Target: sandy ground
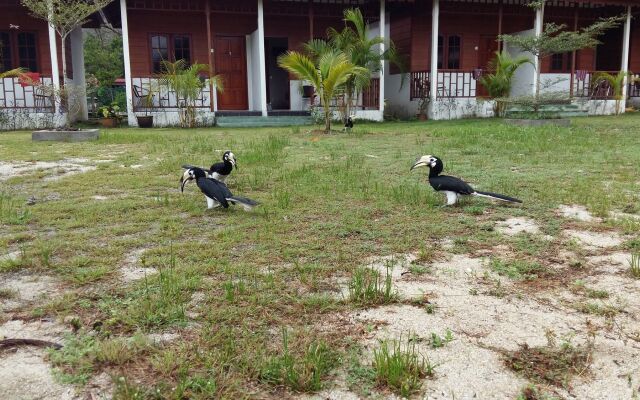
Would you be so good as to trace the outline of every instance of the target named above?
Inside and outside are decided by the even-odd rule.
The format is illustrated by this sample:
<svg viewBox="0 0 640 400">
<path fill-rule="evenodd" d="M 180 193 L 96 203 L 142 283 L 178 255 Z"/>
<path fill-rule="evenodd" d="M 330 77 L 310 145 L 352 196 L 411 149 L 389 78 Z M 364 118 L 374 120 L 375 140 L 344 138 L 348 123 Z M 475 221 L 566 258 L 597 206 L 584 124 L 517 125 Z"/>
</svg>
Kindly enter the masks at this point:
<svg viewBox="0 0 640 400">
<path fill-rule="evenodd" d="M 634 335 L 640 334 L 640 280 L 634 280 L 626 273 L 630 256 L 621 246 L 626 237 L 614 232 L 580 230 L 575 226 L 550 239 L 581 248 L 589 274 L 582 280 L 585 288 L 610 292 L 610 298 L 588 300 L 602 306 L 613 305 L 621 310 L 613 319 L 581 312 L 575 307 L 577 302 L 587 300 L 566 284 L 538 290 L 529 290 L 521 284 L 498 275 L 489 268 L 489 256 L 509 252 L 505 246 L 474 254 L 451 254 L 452 240 L 447 239 L 435 244 L 439 257 L 421 264 L 417 254 L 398 254 L 366 260 L 364 264 L 385 274 L 388 269 L 402 303 L 356 311 L 347 316 L 350 323 L 372 327 L 360 340 L 367 353 L 363 362 L 369 362 L 370 354 L 379 341 L 415 335 L 419 351 L 437 366 L 434 377 L 425 380 L 421 397 L 427 399 L 515 399 L 527 381 L 507 368 L 502 361 L 502 352 L 518 349 L 519 345 L 545 346 L 549 332 L 576 345 L 594 340 L 593 364 L 590 373 L 573 379 L 568 389 L 550 388 L 556 395 L 569 399 L 632 399 L 640 386 L 640 341 Z M 0 399 L 47 399 L 110 398 L 113 384 L 106 374 L 98 375 L 83 389 L 61 384 L 54 378 L 44 350 L 23 346 L 0 352 Z M 43 339 L 60 342 L 69 328 L 52 320 L 26 322 L 10 317 L 19 310 L 25 310 L 64 293 L 64 288 L 51 275 L 3 274 L 0 285 L 4 295 L 1 299 L 0 337 Z M 126 255 L 120 267 L 122 283 L 126 284 L 157 272 L 156 268 L 145 267 L 141 261 L 148 248 L 139 248 Z M 499 222 L 495 230 L 505 235 L 541 235 L 540 227 L 534 220 L 518 217 Z M 358 393 L 349 390 L 344 379 L 337 379 L 322 392 L 300 397 L 307 399 L 358 399 Z M 572 206 L 571 213 L 558 210 L 562 216 L 591 224 L 599 222 L 580 207 Z M 148 336 L 151 342 L 159 346 L 180 338 L 180 332 L 169 331 Z M 565 271 L 574 254 L 565 248 L 554 260 L 553 270 Z M 440 348 L 431 348 L 431 333 L 444 337 L 448 330 L 454 339 Z M 196 291 L 188 308 L 193 318 L 198 316 L 198 305 L 205 296 Z M 348 296 L 347 280 L 338 281 L 341 297 Z M 382 398 L 398 398 L 387 391 L 374 394 Z M 405 300 L 420 299 L 414 304 Z M 8 254 L 6 258 L 20 256 Z"/>
<path fill-rule="evenodd" d="M 66 158 L 62 160 L 50 162 L 39 161 L 29 162 L 0 162 L 0 182 L 11 178 L 28 174 L 40 170 L 44 170 L 48 175 L 43 179 L 47 181 L 53 180 L 57 180 L 67 176 L 95 170 L 97 162 L 82 158 Z M 97 160 L 101 162 L 106 160 Z"/>
<path fill-rule="evenodd" d="M 417 258 L 415 254 L 397 255 L 368 260 L 367 265 L 385 274 L 389 269 L 401 300 L 418 299 L 429 302 L 430 311 L 424 305 L 396 304 L 363 310 L 352 314 L 352 320 L 373 328 L 361 341 L 370 355 L 379 340 L 405 338 L 410 335 L 417 337 L 419 351 L 437 366 L 435 376 L 424 383 L 423 399 L 514 399 L 528 382 L 504 366 L 501 352 L 515 350 L 523 343 L 533 346 L 547 346 L 547 335 L 550 331 L 560 340 L 569 340 L 575 344 L 584 344 L 592 337 L 594 345 L 593 362 L 590 374 L 574 378 L 569 389 L 549 388 L 555 395 L 568 399 L 630 399 L 637 395 L 640 384 L 640 342 L 630 338 L 640 332 L 640 282 L 627 275 L 629 253 L 615 249 L 623 242 L 619 234 L 572 230 L 560 234 L 564 241 L 576 240 L 581 247 L 597 255 L 587 257 L 587 265 L 594 273 L 583 282 L 589 289 L 609 291 L 610 299 L 591 301 L 602 305 L 611 304 L 622 306 L 624 310 L 612 320 L 596 315 L 580 313 L 572 304 L 581 299 L 566 286 L 541 291 L 526 291 L 504 277 L 499 277 L 488 268 L 488 259 L 462 254 L 449 255 L 446 260 L 437 260 L 425 266 L 427 273 L 417 275 L 410 272 L 410 266 Z M 497 229 L 507 235 L 540 233 L 535 221 L 521 218 L 512 218 L 498 224 Z M 342 383 L 308 398 L 325 399 L 351 399 L 359 397 Z M 443 338 L 448 330 L 452 332 L 454 340 L 437 349 L 432 348 L 430 341 L 432 332 Z M 503 294 L 496 297 L 495 284 L 498 280 Z M 394 397 L 384 392 L 377 394 L 383 398 Z M 596 221 L 581 215 L 581 221 Z M 566 265 L 556 265 L 553 269 L 562 270 Z"/>
<path fill-rule="evenodd" d="M 148 248 L 140 248 L 129 253 L 125 258 L 124 262 L 121 266 L 120 270 L 123 281 L 128 282 L 136 281 L 144 278 L 147 276 L 159 273 L 156 268 L 142 266 L 141 261 L 144 252 L 148 250 Z"/>
<path fill-rule="evenodd" d="M 54 377 L 49 363 L 45 359 L 46 350 L 25 346 L 0 351 L 0 394 L 3 399 L 28 400 L 45 399 L 68 400 L 75 398 L 75 387 L 58 383 Z M 25 323 L 15 319 L 0 326 L 0 338 L 25 338 L 46 340 L 61 343 L 63 334 L 68 331 L 62 326 L 52 321 L 42 321 Z"/>
</svg>

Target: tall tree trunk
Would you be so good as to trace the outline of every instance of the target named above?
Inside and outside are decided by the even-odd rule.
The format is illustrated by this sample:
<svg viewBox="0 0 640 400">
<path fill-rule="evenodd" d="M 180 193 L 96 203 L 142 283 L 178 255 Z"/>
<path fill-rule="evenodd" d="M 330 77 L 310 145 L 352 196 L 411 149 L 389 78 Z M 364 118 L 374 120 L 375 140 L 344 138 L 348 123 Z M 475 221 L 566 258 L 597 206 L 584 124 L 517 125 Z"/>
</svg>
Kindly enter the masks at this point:
<svg viewBox="0 0 640 400">
<path fill-rule="evenodd" d="M 331 129 L 331 111 L 329 106 L 325 103 L 324 105 L 325 123 L 325 134 L 329 134 Z"/>
<path fill-rule="evenodd" d="M 542 59 L 539 55 L 537 56 L 538 60 L 536 71 L 537 80 L 536 78 L 535 98 L 536 102 L 538 102 L 539 101 L 540 91 L 541 68 L 542 63 Z"/>
<path fill-rule="evenodd" d="M 61 48 L 62 68 L 63 72 L 62 77 L 62 82 L 60 94 L 61 102 L 66 113 L 65 120 L 65 127 L 69 128 L 71 124 L 70 107 L 70 95 L 66 88 L 67 78 L 67 71 L 66 48 L 66 36 L 60 35 L 61 39 Z"/>
</svg>

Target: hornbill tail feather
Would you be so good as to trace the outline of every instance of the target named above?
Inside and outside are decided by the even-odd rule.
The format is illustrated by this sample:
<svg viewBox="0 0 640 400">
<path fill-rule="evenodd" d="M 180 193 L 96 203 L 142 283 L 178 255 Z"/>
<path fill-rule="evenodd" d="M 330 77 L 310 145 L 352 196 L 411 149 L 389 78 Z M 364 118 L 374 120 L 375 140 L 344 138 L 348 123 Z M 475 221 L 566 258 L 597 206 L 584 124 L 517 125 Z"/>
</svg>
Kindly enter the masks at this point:
<svg viewBox="0 0 640 400">
<path fill-rule="evenodd" d="M 473 194 L 473 195 L 490 198 L 508 202 L 518 203 L 522 203 L 522 201 L 516 198 L 511 197 L 504 195 L 499 194 L 490 192 L 476 191 Z"/>
<path fill-rule="evenodd" d="M 235 196 L 231 197 L 226 200 L 234 204 L 237 204 L 242 205 L 246 212 L 254 209 L 252 208 L 260 204 L 256 201 L 245 197 Z"/>
</svg>

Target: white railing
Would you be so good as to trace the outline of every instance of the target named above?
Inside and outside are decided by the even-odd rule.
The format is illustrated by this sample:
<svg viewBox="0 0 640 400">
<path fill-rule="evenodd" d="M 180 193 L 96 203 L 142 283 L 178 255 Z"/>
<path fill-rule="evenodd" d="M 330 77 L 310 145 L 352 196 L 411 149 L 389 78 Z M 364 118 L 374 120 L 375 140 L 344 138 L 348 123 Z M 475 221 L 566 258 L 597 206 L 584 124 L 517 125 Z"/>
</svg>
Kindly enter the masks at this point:
<svg viewBox="0 0 640 400">
<path fill-rule="evenodd" d="M 45 112 L 54 113 L 54 102 L 51 89 L 53 82 L 51 77 L 39 77 L 37 81 L 32 81 L 16 77 L 0 78 L 0 108 L 25 110 L 37 112 Z"/>
<path fill-rule="evenodd" d="M 135 111 L 150 109 L 177 109 L 183 107 L 185 100 L 177 96 L 175 92 L 165 85 L 162 85 L 157 78 L 145 77 L 139 77 L 137 78 L 132 78 L 133 96 L 133 106 Z M 204 82 L 204 86 L 195 102 L 195 108 L 210 108 L 211 102 L 211 98 L 208 80 Z M 151 98 L 147 99 L 150 92 L 152 94 Z"/>
</svg>

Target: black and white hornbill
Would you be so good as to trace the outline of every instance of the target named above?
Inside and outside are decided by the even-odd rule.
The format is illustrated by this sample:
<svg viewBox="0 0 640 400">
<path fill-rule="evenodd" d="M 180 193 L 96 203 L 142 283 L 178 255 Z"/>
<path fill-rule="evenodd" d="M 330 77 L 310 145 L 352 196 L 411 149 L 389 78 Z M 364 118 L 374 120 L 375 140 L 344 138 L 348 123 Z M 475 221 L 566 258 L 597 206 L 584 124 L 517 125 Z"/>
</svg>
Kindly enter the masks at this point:
<svg viewBox="0 0 640 400">
<path fill-rule="evenodd" d="M 234 196 L 223 182 L 207 177 L 206 171 L 197 167 L 189 167 L 183 174 L 180 180 L 182 193 L 184 190 L 184 186 L 191 180 L 195 180 L 197 185 L 206 198 L 208 209 L 219 207 L 228 208 L 230 204 L 237 204 L 242 206 L 245 211 L 249 211 L 260 203 L 246 197 Z"/>
<path fill-rule="evenodd" d="M 214 163 L 206 172 L 208 177 L 219 181 L 224 183 L 226 179 L 231 173 L 234 167 L 237 169 L 237 161 L 234 153 L 230 151 L 226 151 L 223 155 L 222 162 Z M 194 165 L 183 165 L 182 167 L 185 169 L 194 168 Z"/>
<path fill-rule="evenodd" d="M 350 131 L 353 128 L 354 124 L 355 115 L 350 115 L 352 116 L 347 116 L 344 122 L 344 127 L 346 131 Z"/>
<path fill-rule="evenodd" d="M 447 196 L 447 201 L 446 205 L 452 205 L 456 203 L 460 195 L 470 195 L 484 197 L 514 203 L 523 203 L 518 199 L 504 195 L 488 192 L 478 191 L 472 188 L 469 184 L 458 178 L 440 174 L 443 170 L 443 164 L 442 160 L 435 156 L 430 155 L 426 155 L 417 159 L 410 170 L 420 167 L 428 166 L 430 168 L 429 175 L 429 182 L 433 189 L 439 192 L 443 192 Z"/>
</svg>

